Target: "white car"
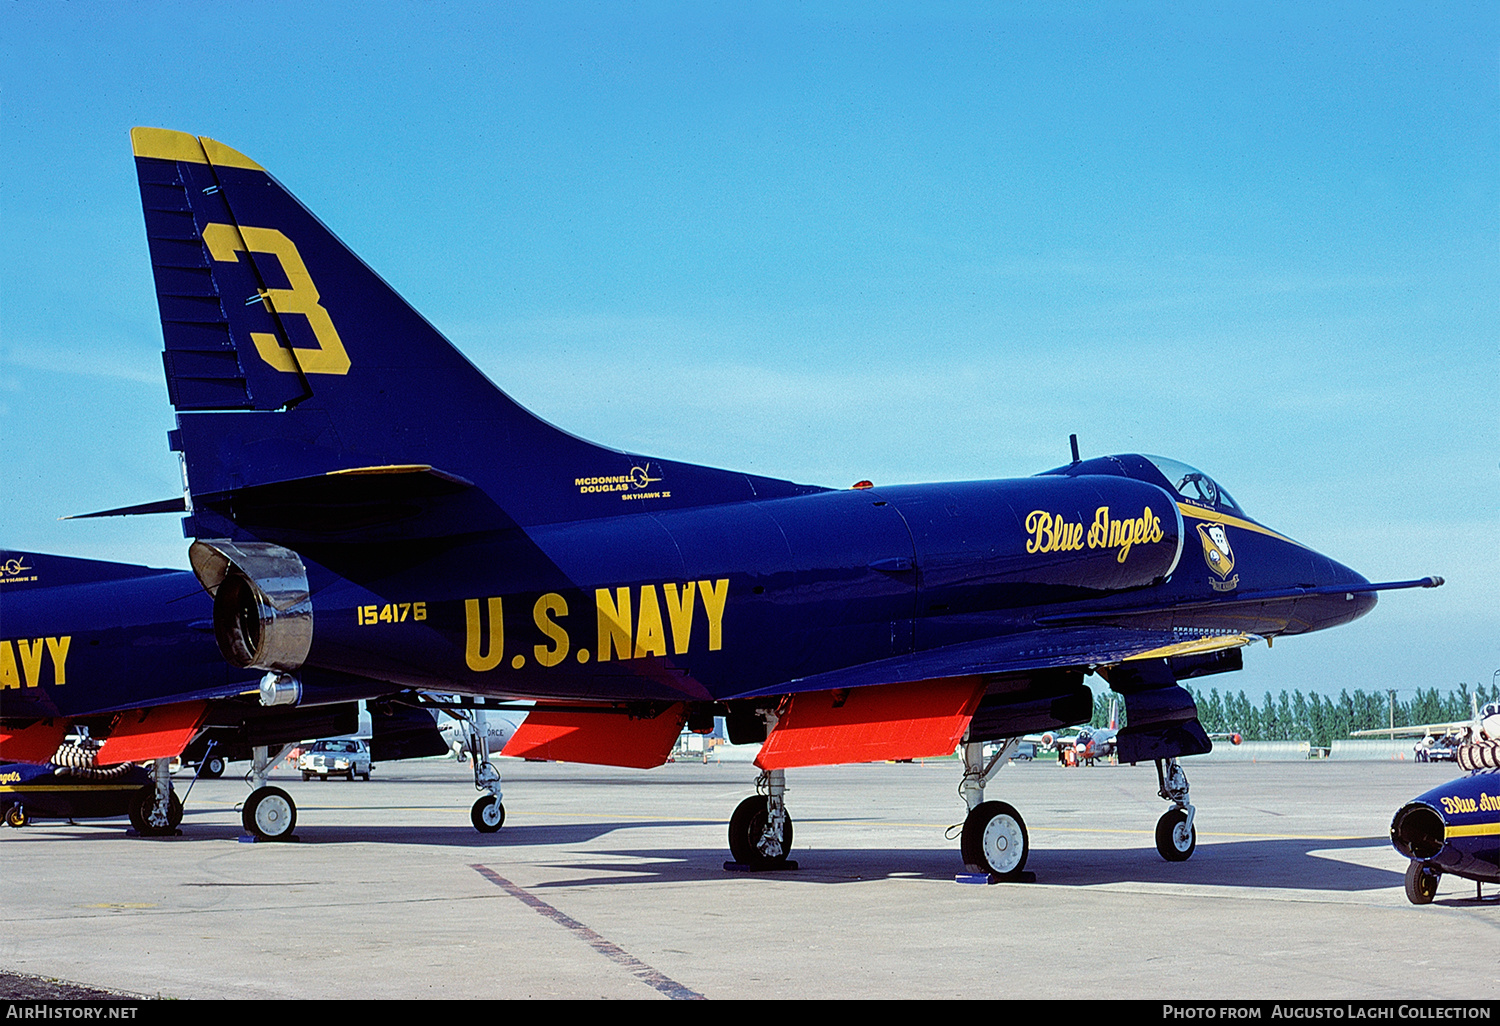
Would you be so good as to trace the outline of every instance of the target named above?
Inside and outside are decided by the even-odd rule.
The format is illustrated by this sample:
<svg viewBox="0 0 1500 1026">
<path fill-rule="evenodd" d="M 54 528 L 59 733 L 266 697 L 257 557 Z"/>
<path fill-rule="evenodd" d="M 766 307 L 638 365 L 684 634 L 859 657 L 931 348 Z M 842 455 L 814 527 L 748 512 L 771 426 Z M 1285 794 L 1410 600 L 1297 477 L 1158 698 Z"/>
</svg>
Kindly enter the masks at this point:
<svg viewBox="0 0 1500 1026">
<path fill-rule="evenodd" d="M 373 766 L 367 742 L 361 739 L 317 740 L 299 757 L 298 766 L 304 781 L 316 776 L 326 781 L 330 776 L 346 776 L 352 782 L 357 775 L 368 782 Z"/>
</svg>

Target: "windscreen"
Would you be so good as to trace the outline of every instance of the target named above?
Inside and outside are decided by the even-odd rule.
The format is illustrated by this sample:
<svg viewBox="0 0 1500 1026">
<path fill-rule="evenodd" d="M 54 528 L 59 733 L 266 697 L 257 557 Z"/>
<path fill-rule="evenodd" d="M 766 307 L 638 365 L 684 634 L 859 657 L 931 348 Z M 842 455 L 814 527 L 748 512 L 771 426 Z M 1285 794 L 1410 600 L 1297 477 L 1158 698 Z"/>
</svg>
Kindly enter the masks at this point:
<svg viewBox="0 0 1500 1026">
<path fill-rule="evenodd" d="M 1207 475 L 1186 464 L 1168 458 L 1146 455 L 1146 459 L 1152 462 L 1168 481 L 1179 496 L 1193 503 L 1243 512 L 1236 502 Z"/>
</svg>

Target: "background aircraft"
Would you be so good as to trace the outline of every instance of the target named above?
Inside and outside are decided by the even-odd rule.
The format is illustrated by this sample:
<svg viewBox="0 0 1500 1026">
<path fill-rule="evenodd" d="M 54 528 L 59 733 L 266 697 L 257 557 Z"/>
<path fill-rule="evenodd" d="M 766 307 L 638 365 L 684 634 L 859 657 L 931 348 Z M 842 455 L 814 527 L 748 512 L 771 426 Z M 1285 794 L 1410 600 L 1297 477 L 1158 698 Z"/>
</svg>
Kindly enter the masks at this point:
<svg viewBox="0 0 1500 1026">
<path fill-rule="evenodd" d="M 1500 882 L 1500 702 L 1487 703 L 1481 710 L 1474 699 L 1474 714 L 1471 722 L 1423 725 L 1422 731 L 1460 731 L 1464 741 L 1456 746 L 1455 761 L 1470 774 L 1424 793 L 1398 810 L 1391 824 L 1391 840 L 1398 851 L 1411 860 L 1405 875 L 1405 892 L 1413 904 L 1428 904 L 1434 899 L 1441 874 L 1448 873 L 1476 881 L 1476 895 L 1481 898 L 1483 882 Z M 1410 733 L 1417 728 L 1405 727 L 1359 734 Z"/>
<path fill-rule="evenodd" d="M 145 823 L 145 817 L 154 798 L 154 787 L 150 773 L 137 765 L 125 764 L 104 769 L 88 766 L 74 767 L 49 763 L 0 762 L 0 820 L 10 827 L 23 827 L 37 819 L 86 819 L 128 816 L 139 831 Z"/>
<path fill-rule="evenodd" d="M 438 729 L 450 751 L 458 758 L 469 758 L 482 751 L 476 743 L 475 730 L 484 736 L 487 752 L 500 753 L 508 743 L 526 717 L 526 710 L 499 711 L 480 708 L 473 711 L 472 718 L 449 717 L 439 721 Z"/>
<path fill-rule="evenodd" d="M 135 129 L 133 140 L 166 349 L 164 360 L 189 498 L 190 563 L 214 598 L 213 633 L 233 665 L 276 673 L 267 690 L 316 701 L 318 673 L 381 679 L 410 689 L 529 698 L 541 702 L 507 746 L 506 754 L 640 766 L 660 764 L 682 728 L 724 714 L 732 741 L 761 741 L 759 790 L 730 817 L 730 851 L 742 865 L 785 866 L 793 835 L 784 800 L 785 769 L 803 765 L 947 754 L 964 741 L 965 862 L 1006 878 L 1022 873 L 1029 846 L 1022 817 L 1006 803 L 984 801 L 983 743 L 1087 720 L 1093 702 L 1083 677 L 1095 672 L 1127 698 L 1131 721 L 1116 740 L 1123 760 L 1155 760 L 1168 810 L 1157 830 L 1163 856 L 1186 859 L 1194 847 L 1193 809 L 1178 758 L 1211 747 L 1180 679 L 1238 668 L 1237 648 L 1259 638 L 1341 625 L 1370 610 L 1380 589 L 1438 584 L 1436 579 L 1377 584 L 1253 520 L 1212 478 L 1172 460 L 1132 455 L 1080 460 L 1028 479 L 838 491 L 600 448 L 542 422 L 501 393 L 253 160 L 213 140 L 159 129 Z"/>
<path fill-rule="evenodd" d="M 288 706 L 259 691 L 260 672 L 230 667 L 218 649 L 212 629 L 212 601 L 191 573 L 36 553 L 0 551 L 0 605 L 0 759 L 41 766 L 69 759 L 79 771 L 146 761 L 156 762 L 143 809 L 129 808 L 141 834 L 172 832 L 180 821 L 181 807 L 172 791 L 167 764 L 196 736 L 208 734 L 233 754 L 255 751 L 254 790 L 245 808 L 246 830 L 257 831 L 256 808 L 276 809 L 283 818 L 294 815 L 295 807 L 282 789 L 265 786 L 265 774 L 283 746 L 305 739 L 353 732 L 359 728 L 359 699 L 372 700 L 372 748 L 382 760 L 443 753 L 447 749 L 421 699 L 387 682 L 335 674 L 317 678 L 315 700 Z M 103 744 L 83 748 L 66 742 L 67 735 L 80 733 Z M 17 771 L 34 790 L 36 771 Z M 135 775 L 126 775 L 137 792 L 143 787 Z"/>
<path fill-rule="evenodd" d="M 1403 736 L 1432 737 L 1455 733 L 1471 739 L 1482 737 L 1500 740 L 1500 702 L 1490 702 L 1479 708 L 1477 695 L 1471 695 L 1472 716 L 1468 719 L 1420 724 L 1410 724 L 1387 728 L 1375 728 L 1351 731 L 1350 736 L 1354 737 Z"/>
</svg>

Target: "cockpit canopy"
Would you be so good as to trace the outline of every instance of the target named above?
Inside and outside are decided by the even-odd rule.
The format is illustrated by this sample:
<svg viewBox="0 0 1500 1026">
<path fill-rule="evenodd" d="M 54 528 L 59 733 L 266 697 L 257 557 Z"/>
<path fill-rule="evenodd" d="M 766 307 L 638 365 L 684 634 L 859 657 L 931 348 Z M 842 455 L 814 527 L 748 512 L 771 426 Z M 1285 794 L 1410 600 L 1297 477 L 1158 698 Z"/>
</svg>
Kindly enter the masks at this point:
<svg viewBox="0 0 1500 1026">
<path fill-rule="evenodd" d="M 1243 511 L 1236 501 L 1208 475 L 1180 461 L 1158 456 L 1131 454 L 1124 454 L 1085 460 L 1048 471 L 1043 476 L 1059 475 L 1064 476 L 1100 475 L 1123 476 L 1163 486 L 1188 503 L 1243 515 Z"/>
<path fill-rule="evenodd" d="M 1232 497 L 1207 475 L 1186 464 L 1168 458 L 1147 455 L 1143 457 L 1152 463 L 1180 497 L 1194 503 L 1242 512 Z"/>
</svg>

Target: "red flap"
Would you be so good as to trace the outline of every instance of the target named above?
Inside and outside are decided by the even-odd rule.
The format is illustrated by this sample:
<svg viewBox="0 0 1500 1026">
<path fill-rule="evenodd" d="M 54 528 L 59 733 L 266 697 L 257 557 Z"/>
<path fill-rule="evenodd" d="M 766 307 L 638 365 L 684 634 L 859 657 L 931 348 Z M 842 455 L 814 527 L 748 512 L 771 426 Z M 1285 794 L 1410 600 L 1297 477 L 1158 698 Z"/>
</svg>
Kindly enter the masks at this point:
<svg viewBox="0 0 1500 1026">
<path fill-rule="evenodd" d="M 684 721 L 683 708 L 680 702 L 653 719 L 638 719 L 622 714 L 538 710 L 530 713 L 500 753 L 507 756 L 554 761 L 641 768 L 650 768 L 663 764 L 681 732 Z"/>
<path fill-rule="evenodd" d="M 42 720 L 19 731 L 9 732 L 0 729 L 0 758 L 10 761 L 43 764 L 50 762 L 68 731 L 69 723 L 61 720 Z"/>
<path fill-rule="evenodd" d="M 102 766 L 172 757 L 180 754 L 196 732 L 206 712 L 207 703 L 202 701 L 171 704 L 121 714 L 110 735 L 104 742 L 98 755 L 98 764 Z"/>
<path fill-rule="evenodd" d="M 954 751 L 985 691 L 985 682 L 976 675 L 838 690 L 800 693 L 790 698 L 755 762 L 764 769 L 946 756 Z"/>
</svg>

